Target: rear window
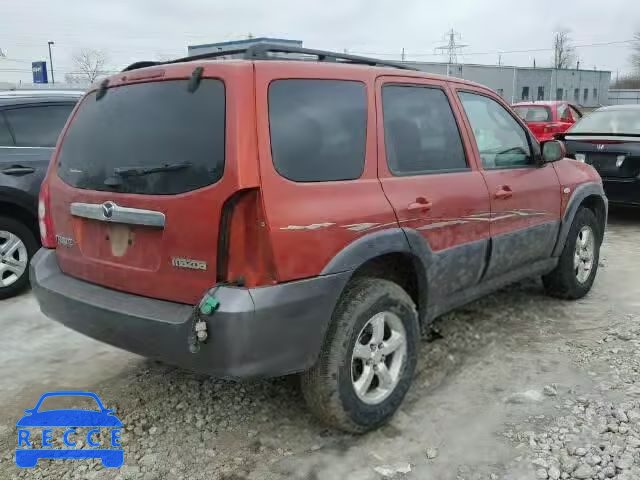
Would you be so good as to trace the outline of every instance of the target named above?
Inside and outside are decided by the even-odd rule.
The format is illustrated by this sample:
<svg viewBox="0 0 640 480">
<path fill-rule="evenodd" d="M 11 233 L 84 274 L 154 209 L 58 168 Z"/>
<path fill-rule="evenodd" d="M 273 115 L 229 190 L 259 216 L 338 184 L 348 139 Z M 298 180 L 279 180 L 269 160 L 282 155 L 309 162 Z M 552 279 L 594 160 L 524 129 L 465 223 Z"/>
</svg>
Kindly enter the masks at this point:
<svg viewBox="0 0 640 480">
<path fill-rule="evenodd" d="M 297 79 L 293 80 L 278 80 L 271 83 L 269 90 L 269 117 L 273 163 L 279 174 L 288 179 L 300 182 L 312 182 L 356 179 L 360 177 L 364 169 L 367 103 L 364 84 L 352 81 L 312 80 Z"/>
<path fill-rule="evenodd" d="M 513 108 L 516 113 L 520 118 L 526 122 L 551 122 L 551 111 L 548 107 L 538 106 L 514 106 Z"/>
<path fill-rule="evenodd" d="M 189 92 L 186 80 L 169 81 L 123 86 L 109 89 L 98 101 L 94 91 L 84 99 L 65 136 L 58 160 L 58 175 L 67 183 L 77 188 L 143 194 L 175 194 L 194 190 L 217 182 L 223 175 L 225 152 L 225 86 L 220 80 L 204 79 L 194 93 Z"/>
<path fill-rule="evenodd" d="M 66 105 L 30 106 L 11 109 L 5 111 L 6 119 L 15 139 L 15 145 L 21 147 L 54 147 L 58 137 L 66 122 L 70 113 L 73 108 L 73 104 Z"/>
<path fill-rule="evenodd" d="M 640 109 L 632 109 L 624 110 L 608 110 L 596 111 L 583 117 L 570 129 L 568 133 L 591 133 L 614 134 L 623 134 L 640 135 Z"/>
</svg>

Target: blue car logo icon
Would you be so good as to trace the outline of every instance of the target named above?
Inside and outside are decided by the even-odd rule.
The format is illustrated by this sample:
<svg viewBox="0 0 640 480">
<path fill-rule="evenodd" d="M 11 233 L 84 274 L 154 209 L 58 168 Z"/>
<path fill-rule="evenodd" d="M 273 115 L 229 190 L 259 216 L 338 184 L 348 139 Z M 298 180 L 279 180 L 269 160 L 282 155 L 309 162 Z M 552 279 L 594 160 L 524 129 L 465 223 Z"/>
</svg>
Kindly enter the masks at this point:
<svg viewBox="0 0 640 480">
<path fill-rule="evenodd" d="M 96 393 L 76 391 L 58 391 L 43 394 L 33 409 L 24 410 L 26 414 L 17 422 L 18 434 L 18 447 L 15 452 L 15 462 L 18 467 L 25 468 L 35 467 L 40 459 L 83 459 L 100 458 L 104 467 L 111 468 L 121 467 L 124 462 L 124 455 L 120 440 L 120 435 L 123 424 L 114 414 L 114 410 L 105 408 Z M 47 397 L 68 396 L 90 397 L 95 400 L 100 410 L 63 409 L 39 411 L 42 403 Z M 53 428 L 66 428 L 62 436 L 64 445 L 71 448 L 55 449 L 52 443 Z M 110 448 L 106 448 L 97 437 L 101 429 L 109 431 L 108 441 Z M 94 448 L 73 448 L 77 444 L 77 440 L 86 441 L 87 445 Z M 84 437 L 75 428 L 90 428 Z"/>
</svg>

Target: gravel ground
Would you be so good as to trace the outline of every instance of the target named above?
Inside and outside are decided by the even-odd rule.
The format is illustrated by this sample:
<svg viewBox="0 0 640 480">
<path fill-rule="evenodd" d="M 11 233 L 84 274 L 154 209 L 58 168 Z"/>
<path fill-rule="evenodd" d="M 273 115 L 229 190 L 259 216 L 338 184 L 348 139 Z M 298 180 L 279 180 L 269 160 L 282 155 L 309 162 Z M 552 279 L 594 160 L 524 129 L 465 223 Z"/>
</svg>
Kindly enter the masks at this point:
<svg viewBox="0 0 640 480">
<path fill-rule="evenodd" d="M 217 380 L 152 362 L 90 340 L 42 317 L 30 293 L 0 304 L 0 478 L 124 479 L 212 479 L 237 480 L 272 479 L 479 479 L 640 479 L 640 360 L 637 347 L 640 342 L 640 246 L 640 221 L 636 212 L 613 212 L 594 290 L 580 302 L 564 302 L 545 297 L 539 281 L 525 281 L 446 316 L 434 324 L 434 332 L 423 341 L 416 379 L 402 408 L 387 427 L 359 437 L 324 429 L 305 409 L 294 377 L 241 384 Z M 104 469 L 98 460 L 41 460 L 36 469 L 20 470 L 12 463 L 16 440 L 15 421 L 47 390 L 78 389 L 96 392 L 107 408 L 113 408 L 126 427 L 122 437 L 126 464 L 120 469 Z"/>
</svg>

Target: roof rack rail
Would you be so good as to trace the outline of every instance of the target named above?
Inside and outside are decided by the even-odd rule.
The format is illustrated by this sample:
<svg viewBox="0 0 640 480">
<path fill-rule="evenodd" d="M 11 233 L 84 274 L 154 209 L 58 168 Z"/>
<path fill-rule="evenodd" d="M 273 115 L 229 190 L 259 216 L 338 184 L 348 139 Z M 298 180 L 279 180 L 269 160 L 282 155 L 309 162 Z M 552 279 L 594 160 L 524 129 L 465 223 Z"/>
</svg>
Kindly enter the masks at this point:
<svg viewBox="0 0 640 480">
<path fill-rule="evenodd" d="M 418 70 L 417 68 L 398 62 L 385 61 L 379 59 L 335 52 L 268 43 L 258 43 L 248 47 L 223 51 L 206 53 L 163 62 L 145 61 L 138 61 L 126 67 L 123 71 L 128 71 L 151 66 L 187 62 L 196 60 L 213 59 L 230 55 L 242 54 L 242 59 L 251 60 L 279 60 L 308 61 L 307 57 L 316 57 L 318 62 L 328 62 L 390 67 L 407 70 Z M 296 55 L 295 57 L 272 54 Z"/>
</svg>

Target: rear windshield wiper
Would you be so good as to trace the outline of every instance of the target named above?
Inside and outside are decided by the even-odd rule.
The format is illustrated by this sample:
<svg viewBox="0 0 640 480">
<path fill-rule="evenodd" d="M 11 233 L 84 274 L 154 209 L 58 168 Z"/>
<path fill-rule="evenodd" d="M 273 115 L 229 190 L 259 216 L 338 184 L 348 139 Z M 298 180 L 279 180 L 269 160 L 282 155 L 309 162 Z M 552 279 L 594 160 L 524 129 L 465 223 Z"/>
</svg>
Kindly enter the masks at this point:
<svg viewBox="0 0 640 480">
<path fill-rule="evenodd" d="M 138 176 L 142 176 L 154 173 L 176 171 L 188 168 L 193 165 L 189 162 L 180 162 L 182 163 L 166 164 L 151 166 L 139 166 L 117 167 L 113 170 L 113 174 L 121 177 Z"/>
<path fill-rule="evenodd" d="M 106 178 L 103 183 L 108 186 L 113 187 L 118 187 L 122 185 L 122 179 L 127 177 L 142 176 L 160 172 L 170 172 L 177 171 L 189 168 L 193 165 L 189 162 L 181 162 L 181 163 L 154 165 L 156 166 L 139 166 L 117 167 L 113 169 L 113 175 Z"/>
</svg>

